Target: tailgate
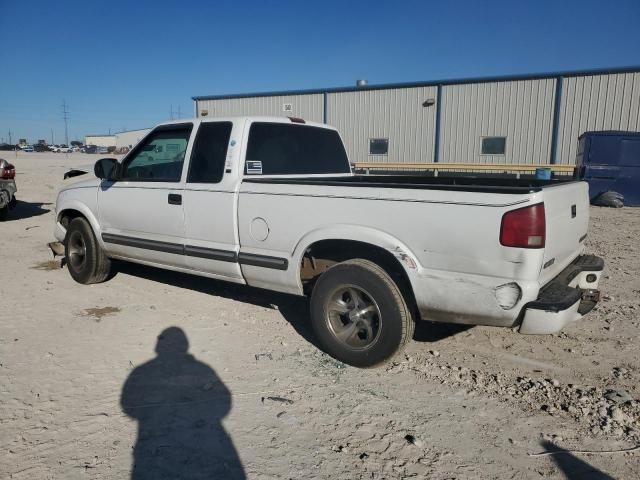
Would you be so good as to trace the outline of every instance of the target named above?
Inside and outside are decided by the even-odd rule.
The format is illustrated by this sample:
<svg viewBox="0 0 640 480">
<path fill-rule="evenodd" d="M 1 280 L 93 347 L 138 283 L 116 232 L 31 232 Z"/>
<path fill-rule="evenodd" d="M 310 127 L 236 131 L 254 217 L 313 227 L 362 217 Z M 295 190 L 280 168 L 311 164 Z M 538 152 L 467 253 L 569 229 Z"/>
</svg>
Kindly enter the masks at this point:
<svg viewBox="0 0 640 480">
<path fill-rule="evenodd" d="M 584 182 L 573 182 L 543 188 L 546 223 L 546 236 L 543 267 L 540 277 L 540 282 L 543 286 L 557 275 L 582 251 L 588 228 L 589 212 L 588 184 Z"/>
</svg>

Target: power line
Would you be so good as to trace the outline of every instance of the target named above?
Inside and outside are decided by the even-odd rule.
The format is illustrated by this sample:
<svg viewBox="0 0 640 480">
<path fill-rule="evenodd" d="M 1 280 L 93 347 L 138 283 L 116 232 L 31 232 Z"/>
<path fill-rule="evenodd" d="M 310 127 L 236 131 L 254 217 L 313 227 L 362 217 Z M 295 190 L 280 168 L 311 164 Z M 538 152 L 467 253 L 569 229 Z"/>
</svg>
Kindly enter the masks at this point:
<svg viewBox="0 0 640 480">
<path fill-rule="evenodd" d="M 67 124 L 68 119 L 68 115 L 69 113 L 67 109 L 66 101 L 67 100 L 63 99 L 62 109 L 63 118 L 65 125 L 65 145 L 69 146 L 67 145 L 69 144 L 68 140 L 68 122 Z"/>
</svg>

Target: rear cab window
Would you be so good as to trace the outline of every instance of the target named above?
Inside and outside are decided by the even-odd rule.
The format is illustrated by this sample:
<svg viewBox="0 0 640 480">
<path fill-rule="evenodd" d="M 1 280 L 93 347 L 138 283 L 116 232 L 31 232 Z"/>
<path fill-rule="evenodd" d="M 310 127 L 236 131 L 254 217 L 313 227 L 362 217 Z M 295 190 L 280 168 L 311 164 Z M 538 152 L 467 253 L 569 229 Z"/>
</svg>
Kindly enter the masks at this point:
<svg viewBox="0 0 640 480">
<path fill-rule="evenodd" d="M 348 158 L 341 139 L 337 131 L 320 127 L 297 124 L 261 122 L 253 122 L 250 127 L 245 166 L 245 175 L 288 175 L 339 174 L 350 173 Z"/>
<path fill-rule="evenodd" d="M 219 183 L 223 177 L 228 146 L 233 124 L 230 122 L 205 122 L 201 123 L 196 136 L 191 156 L 189 169 L 187 179 L 187 183 Z"/>
</svg>

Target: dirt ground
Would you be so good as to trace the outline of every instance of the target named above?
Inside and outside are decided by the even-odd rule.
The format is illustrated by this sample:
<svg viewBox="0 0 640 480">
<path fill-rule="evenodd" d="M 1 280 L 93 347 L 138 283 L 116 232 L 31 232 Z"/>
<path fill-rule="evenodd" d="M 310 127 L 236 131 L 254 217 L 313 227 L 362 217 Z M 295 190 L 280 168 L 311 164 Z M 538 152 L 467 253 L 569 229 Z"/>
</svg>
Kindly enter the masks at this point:
<svg viewBox="0 0 640 480">
<path fill-rule="evenodd" d="M 162 466 L 152 478 L 354 479 L 431 478 L 435 479 L 540 478 L 640 478 L 640 451 L 590 454 L 562 452 L 548 456 L 529 456 L 546 450 L 615 451 L 640 445 L 639 409 L 640 332 L 640 209 L 593 209 L 587 250 L 605 257 L 606 268 L 601 286 L 607 297 L 589 316 L 553 336 L 524 336 L 507 329 L 419 324 L 414 340 L 396 361 L 376 370 L 360 370 L 342 365 L 319 351 L 309 330 L 304 299 L 121 263 L 114 278 L 100 285 L 80 286 L 54 261 L 46 245 L 52 238 L 55 199 L 66 168 L 95 162 L 96 156 L 77 154 L 2 154 L 17 167 L 19 205 L 8 222 L 0 223 L 0 477 L 16 479 L 149 478 L 147 465 Z"/>
</svg>

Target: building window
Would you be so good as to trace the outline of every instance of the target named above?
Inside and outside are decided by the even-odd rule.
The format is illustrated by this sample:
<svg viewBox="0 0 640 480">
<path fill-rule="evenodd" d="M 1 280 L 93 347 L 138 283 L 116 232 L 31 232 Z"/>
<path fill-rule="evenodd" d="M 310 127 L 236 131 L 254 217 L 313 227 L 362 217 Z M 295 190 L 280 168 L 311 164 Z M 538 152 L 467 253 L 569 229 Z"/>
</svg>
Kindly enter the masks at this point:
<svg viewBox="0 0 640 480">
<path fill-rule="evenodd" d="M 504 155 L 506 150 L 506 137 L 483 137 L 482 140 L 481 155 Z"/>
<path fill-rule="evenodd" d="M 388 138 L 370 138 L 369 153 L 371 155 L 388 155 L 388 146 L 389 142 Z"/>
</svg>

